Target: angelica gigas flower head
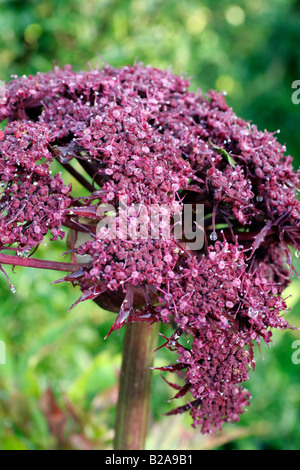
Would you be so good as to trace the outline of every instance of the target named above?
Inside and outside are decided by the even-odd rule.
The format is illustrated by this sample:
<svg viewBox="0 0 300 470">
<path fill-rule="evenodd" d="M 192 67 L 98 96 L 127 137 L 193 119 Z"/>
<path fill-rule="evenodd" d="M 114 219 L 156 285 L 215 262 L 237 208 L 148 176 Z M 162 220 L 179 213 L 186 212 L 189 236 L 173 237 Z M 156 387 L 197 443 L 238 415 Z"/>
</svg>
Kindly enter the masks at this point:
<svg viewBox="0 0 300 470">
<path fill-rule="evenodd" d="M 262 341 L 270 343 L 273 328 L 287 329 L 289 325 L 285 318 L 287 307 L 282 295 L 293 271 L 291 249 L 300 249 L 300 206 L 297 196 L 299 173 L 294 171 L 291 158 L 277 139 L 276 132 L 263 131 L 236 116 L 221 93 L 210 91 L 207 96 L 189 91 L 186 78 L 140 64 L 116 69 L 109 66 L 87 72 L 74 72 L 70 66 L 34 76 L 16 78 L 6 85 L 0 108 L 0 119 L 7 123 L 0 135 L 0 270 L 6 264 L 47 268 L 68 272 L 59 282 L 69 282 L 80 287 L 81 293 L 77 303 L 91 298 L 103 307 L 118 313 L 109 333 L 129 322 L 159 322 L 176 324 L 177 328 L 163 346 L 178 352 L 177 361 L 161 369 L 183 374 L 183 385 L 171 384 L 177 391 L 175 397 L 187 396 L 188 404 L 169 413 L 190 412 L 194 424 L 206 432 L 221 428 L 224 422 L 238 420 L 250 397 L 243 385 L 255 363 L 253 345 Z M 70 263 L 34 259 L 34 252 L 49 232 L 53 241 L 66 236 Z M 205 216 L 201 227 L 195 218 L 180 220 L 177 216 L 187 207 L 191 207 L 194 216 L 201 205 Z M 67 171 L 82 187 L 82 195 L 74 197 L 71 185 L 66 185 L 63 178 Z M 203 234 L 203 245 L 195 247 L 188 242 L 197 227 Z M 159 229 L 143 237 L 137 226 L 152 226 L 161 218 Z M 182 334 L 192 337 L 188 348 L 181 345 Z M 53 161 L 61 163 L 62 172 L 53 172 Z M 185 224 L 181 237 L 175 236 L 177 228 Z M 125 199 L 126 211 L 119 209 Z M 159 208 L 154 218 L 152 208 Z"/>
</svg>

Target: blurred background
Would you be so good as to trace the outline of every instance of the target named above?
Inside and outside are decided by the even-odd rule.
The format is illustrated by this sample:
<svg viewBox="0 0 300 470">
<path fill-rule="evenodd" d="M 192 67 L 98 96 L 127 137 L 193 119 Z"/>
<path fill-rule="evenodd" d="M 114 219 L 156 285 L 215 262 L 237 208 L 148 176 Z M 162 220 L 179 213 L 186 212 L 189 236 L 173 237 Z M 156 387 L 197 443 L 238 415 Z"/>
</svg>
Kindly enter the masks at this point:
<svg viewBox="0 0 300 470">
<path fill-rule="evenodd" d="M 300 78 L 300 0 L 210 0 L 182 2 L 174 0 L 54 0 L 8 1 L 0 0 L 0 80 L 8 81 L 12 75 L 34 74 L 39 71 L 48 72 L 56 62 L 60 67 L 70 62 L 77 71 L 99 66 L 106 62 L 117 67 L 139 61 L 160 68 L 170 68 L 176 73 L 184 72 L 191 79 L 191 90 L 201 89 L 205 92 L 212 88 L 226 91 L 228 102 L 239 116 L 271 131 L 281 130 L 278 138 L 294 158 L 295 168 L 300 165 L 300 106 L 292 103 L 292 83 Z M 49 285 L 60 275 L 31 269 L 7 268 L 7 272 L 16 288 L 15 296 L 11 292 L 3 274 L 0 279 L 0 339 L 6 346 L 6 364 L 0 364 L 0 449 L 110 449 L 112 441 L 123 332 L 114 334 L 104 341 L 113 317 L 92 303 L 84 303 L 68 313 L 68 309 L 78 296 L 78 292 L 66 284 Z M 293 347 L 300 338 L 300 331 L 292 331 L 274 333 L 274 344 L 269 348 L 262 346 L 262 356 L 258 351 L 256 371 L 246 385 L 252 395 L 251 405 L 238 424 L 224 426 L 224 430 L 218 436 L 204 436 L 191 428 L 189 416 L 162 417 L 172 406 L 166 402 L 173 394 L 158 372 L 154 372 L 151 401 L 150 424 L 147 449 L 251 449 L 300 449 L 300 362 L 300 356 Z M 287 290 L 290 323 L 300 326 L 300 281 L 295 278 Z M 64 249 L 64 244 L 42 246 L 41 257 L 56 259 Z M 160 350 L 156 355 L 155 366 L 164 365 L 173 361 L 172 353 Z M 295 257 L 295 266 L 300 273 L 300 262 Z"/>
</svg>

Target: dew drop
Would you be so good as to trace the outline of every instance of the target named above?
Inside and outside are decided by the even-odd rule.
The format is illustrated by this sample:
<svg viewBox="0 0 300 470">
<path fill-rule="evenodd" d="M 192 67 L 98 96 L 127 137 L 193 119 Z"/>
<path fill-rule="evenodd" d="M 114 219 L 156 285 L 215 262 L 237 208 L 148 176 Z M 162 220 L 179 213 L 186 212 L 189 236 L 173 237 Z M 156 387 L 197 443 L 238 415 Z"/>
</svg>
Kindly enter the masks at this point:
<svg viewBox="0 0 300 470">
<path fill-rule="evenodd" d="M 248 316 L 249 314 L 250 318 L 254 318 L 252 319 L 256 318 L 259 312 L 260 311 L 252 307 L 249 307 L 248 312 Z"/>
<path fill-rule="evenodd" d="M 11 285 L 10 289 L 13 294 L 17 293 L 16 292 L 16 287 L 13 285 Z"/>
<path fill-rule="evenodd" d="M 0 184 L 0 188 L 4 188 L 6 185 L 7 184 L 3 181 L 1 181 Z"/>
<path fill-rule="evenodd" d="M 263 200 L 263 196 L 262 195 L 258 195 L 257 194 L 256 199 L 258 202 L 262 202 Z"/>
<path fill-rule="evenodd" d="M 300 249 L 296 250 L 295 254 L 296 258 L 300 258 Z"/>
<path fill-rule="evenodd" d="M 27 258 L 29 256 L 30 252 L 30 250 L 26 250 L 28 251 L 17 251 L 17 256 L 21 258 Z"/>
<path fill-rule="evenodd" d="M 216 241 L 218 237 L 216 232 L 214 230 L 210 235 L 210 240 L 215 241 Z"/>
</svg>

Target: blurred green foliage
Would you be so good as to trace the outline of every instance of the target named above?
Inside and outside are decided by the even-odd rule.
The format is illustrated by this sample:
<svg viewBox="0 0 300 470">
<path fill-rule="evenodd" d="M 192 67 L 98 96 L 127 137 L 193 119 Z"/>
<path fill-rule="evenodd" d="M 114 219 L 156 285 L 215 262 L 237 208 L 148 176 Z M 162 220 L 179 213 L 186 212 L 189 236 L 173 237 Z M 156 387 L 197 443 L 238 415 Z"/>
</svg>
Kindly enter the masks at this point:
<svg viewBox="0 0 300 470">
<path fill-rule="evenodd" d="M 49 71 L 56 62 L 60 67 L 70 62 L 76 70 L 99 66 L 106 62 L 117 67 L 137 60 L 162 68 L 172 68 L 175 73 L 183 72 L 191 77 L 191 88 L 227 90 L 229 103 L 238 115 L 270 131 L 281 130 L 279 140 L 295 158 L 295 166 L 300 165 L 300 107 L 291 102 L 292 82 L 300 78 L 300 0 L 210 0 L 182 2 L 174 0 L 114 0 L 14 0 L 8 1 L 0 0 L 0 80 L 9 80 L 11 75 L 34 74 L 38 71 Z M 75 310 L 67 311 L 78 295 L 77 291 L 64 284 L 49 285 L 57 278 L 57 273 L 17 268 L 14 274 L 9 267 L 8 271 L 17 293 L 12 295 L 3 274 L 0 283 L 1 314 L 0 319 L 0 338 L 6 344 L 6 364 L 0 364 L 0 449 L 111 448 L 123 332 L 115 333 L 107 340 L 103 340 L 112 322 L 112 316 L 92 303 L 81 304 Z M 249 411 L 242 416 L 239 424 L 225 426 L 223 432 L 216 436 L 201 436 L 198 431 L 191 429 L 188 416 L 162 417 L 162 413 L 171 409 L 167 402 L 172 393 L 158 373 L 154 373 L 150 425 L 147 448 L 156 449 L 298 449 L 300 442 L 300 364 L 292 363 L 293 341 L 300 338 L 299 332 L 292 330 L 284 333 L 276 332 L 271 349 L 262 346 L 263 360 L 257 351 L 257 368 L 247 386 L 253 395 Z M 300 283 L 295 279 L 287 291 L 291 292 L 289 322 L 299 325 Z M 40 256 L 55 259 L 64 251 L 63 242 L 54 246 L 50 243 L 40 250 Z M 160 350 L 156 356 L 155 365 L 161 365 L 173 360 L 171 353 Z M 294 261 L 300 273 L 299 259 Z"/>
</svg>

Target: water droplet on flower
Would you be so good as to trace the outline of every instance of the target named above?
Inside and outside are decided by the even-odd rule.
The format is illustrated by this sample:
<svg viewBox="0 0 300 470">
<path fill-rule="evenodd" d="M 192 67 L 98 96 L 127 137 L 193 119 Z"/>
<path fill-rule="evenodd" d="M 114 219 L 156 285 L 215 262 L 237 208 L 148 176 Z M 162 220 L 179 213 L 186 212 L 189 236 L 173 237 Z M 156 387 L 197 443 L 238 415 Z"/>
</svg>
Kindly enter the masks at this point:
<svg viewBox="0 0 300 470">
<path fill-rule="evenodd" d="M 262 197 L 264 196 L 258 195 L 257 194 L 256 199 L 258 202 L 262 202 L 264 198 Z"/>
<path fill-rule="evenodd" d="M 10 289 L 13 294 L 17 293 L 16 292 L 16 287 L 13 285 L 11 285 Z"/>
<path fill-rule="evenodd" d="M 215 241 L 216 241 L 218 237 L 216 232 L 214 230 L 210 235 L 210 240 Z"/>
<path fill-rule="evenodd" d="M 3 188 L 6 186 L 6 183 L 2 181 L 0 183 L 0 187 Z"/>
<path fill-rule="evenodd" d="M 249 307 L 248 312 L 248 316 L 249 314 L 250 318 L 256 318 L 259 312 L 259 310 L 252 307 Z"/>
<path fill-rule="evenodd" d="M 300 258 L 300 249 L 296 250 L 295 254 L 296 258 Z"/>
<path fill-rule="evenodd" d="M 27 251 L 17 251 L 17 256 L 21 258 L 27 258 L 29 256 L 30 252 L 30 250 L 25 250 Z"/>
</svg>

